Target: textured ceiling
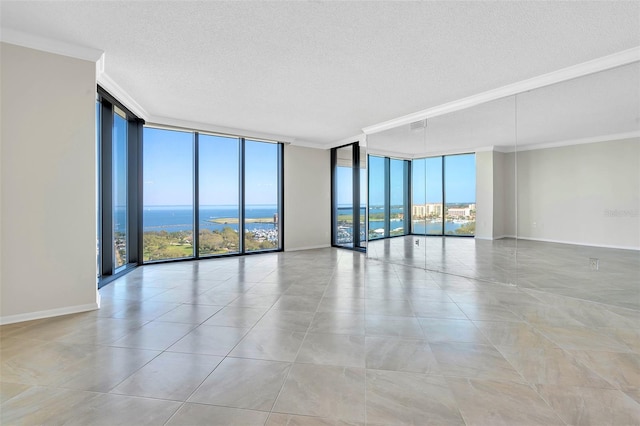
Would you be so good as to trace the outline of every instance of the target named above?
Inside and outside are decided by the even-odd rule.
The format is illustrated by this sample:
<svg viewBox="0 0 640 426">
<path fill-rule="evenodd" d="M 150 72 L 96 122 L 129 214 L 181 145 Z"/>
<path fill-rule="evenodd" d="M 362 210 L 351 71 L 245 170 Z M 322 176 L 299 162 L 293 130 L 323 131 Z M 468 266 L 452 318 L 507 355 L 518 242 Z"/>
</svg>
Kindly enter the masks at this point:
<svg viewBox="0 0 640 426">
<path fill-rule="evenodd" d="M 1 27 L 106 51 L 105 72 L 153 117 L 163 117 L 285 136 L 297 141 L 327 146 L 334 142 L 361 133 L 361 128 L 640 45 L 640 2 L 266 2 L 116 2 L 1 2 Z"/>
<path fill-rule="evenodd" d="M 496 148 L 502 150 L 528 149 L 532 145 L 547 145 L 588 142 L 640 133 L 640 63 L 633 63 L 494 101 L 456 112 L 428 119 L 426 128 L 411 129 L 411 125 L 406 125 L 368 136 L 368 147 L 371 152 L 400 157 L 414 157 L 452 153 L 470 152 L 480 148 Z"/>
</svg>

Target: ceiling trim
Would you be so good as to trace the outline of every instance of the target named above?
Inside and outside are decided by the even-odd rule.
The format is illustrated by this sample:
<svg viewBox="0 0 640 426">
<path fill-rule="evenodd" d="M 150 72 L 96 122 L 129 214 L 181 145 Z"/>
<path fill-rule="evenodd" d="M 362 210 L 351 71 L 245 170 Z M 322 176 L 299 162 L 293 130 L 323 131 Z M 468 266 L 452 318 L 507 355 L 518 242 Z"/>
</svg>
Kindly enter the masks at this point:
<svg viewBox="0 0 640 426">
<path fill-rule="evenodd" d="M 296 145 L 295 138 L 262 132 L 252 131 L 248 130 L 221 126 L 205 123 L 158 116 L 150 116 L 147 121 L 147 124 L 184 130 L 206 132 L 237 137 L 252 138 L 277 142 L 282 142 Z M 301 146 L 304 142 L 300 142 Z"/>
<path fill-rule="evenodd" d="M 60 55 L 93 62 L 98 62 L 102 58 L 104 51 L 90 47 L 82 46 L 42 37 L 3 27 L 0 30 L 0 40 L 7 43 Z"/>
<path fill-rule="evenodd" d="M 365 147 L 367 144 L 366 135 L 363 133 L 356 135 L 339 140 L 322 146 L 325 149 L 330 149 L 339 147 L 354 143 L 359 141 L 360 146 Z"/>
<path fill-rule="evenodd" d="M 514 147 L 512 146 L 506 147 L 500 152 L 518 152 L 542 149 L 551 148 L 557 148 L 561 147 L 585 144 L 620 140 L 636 138 L 640 138 L 640 130 L 635 131 L 591 137 L 578 139 L 559 141 L 546 143 L 523 145 Z"/>
<path fill-rule="evenodd" d="M 367 135 L 377 133 L 400 126 L 406 125 L 417 121 L 431 118 L 454 112 L 495 100 L 569 80 L 640 61 L 640 46 L 623 51 L 545 74 L 498 88 L 440 105 L 363 128 L 363 132 Z"/>
<path fill-rule="evenodd" d="M 142 119 L 146 121 L 150 119 L 149 113 L 131 96 L 119 85 L 103 71 L 104 67 L 104 61 L 102 61 L 102 70 L 98 69 L 97 72 L 97 83 L 104 88 L 110 95 L 114 97 L 132 112 Z"/>
</svg>

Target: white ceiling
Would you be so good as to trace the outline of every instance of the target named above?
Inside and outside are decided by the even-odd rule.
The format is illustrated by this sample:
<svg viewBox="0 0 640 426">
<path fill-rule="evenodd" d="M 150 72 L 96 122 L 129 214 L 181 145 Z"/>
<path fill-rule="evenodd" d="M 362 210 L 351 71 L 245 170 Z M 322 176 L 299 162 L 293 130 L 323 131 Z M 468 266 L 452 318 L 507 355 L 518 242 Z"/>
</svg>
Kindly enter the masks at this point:
<svg viewBox="0 0 640 426">
<path fill-rule="evenodd" d="M 452 153 L 460 153 L 492 148 L 505 151 L 527 149 L 534 145 L 539 147 L 591 142 L 628 137 L 632 135 L 640 136 L 640 62 L 631 64 L 570 80 L 516 95 L 489 102 L 467 109 L 428 119 L 426 127 L 412 129 L 410 125 L 399 126 L 367 137 L 367 144 L 370 152 L 407 158 Z"/>
<path fill-rule="evenodd" d="M 568 2 L 271 2 L 141 1 L 23 2 L 1 1 L 1 28 L 105 51 L 105 74 L 131 96 L 154 121 L 177 120 L 282 136 L 297 143 L 326 146 L 361 133 L 368 126 L 635 47 L 640 46 L 640 1 Z"/>
</svg>

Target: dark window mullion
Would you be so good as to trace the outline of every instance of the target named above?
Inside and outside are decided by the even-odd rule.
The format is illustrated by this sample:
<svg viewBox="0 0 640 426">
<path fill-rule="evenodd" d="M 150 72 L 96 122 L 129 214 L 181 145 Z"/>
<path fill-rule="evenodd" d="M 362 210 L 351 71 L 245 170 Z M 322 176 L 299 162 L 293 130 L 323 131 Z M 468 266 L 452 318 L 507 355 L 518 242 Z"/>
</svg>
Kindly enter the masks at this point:
<svg viewBox="0 0 640 426">
<path fill-rule="evenodd" d="M 384 237 L 387 238 L 390 236 L 390 230 L 391 198 L 390 189 L 391 187 L 390 182 L 391 178 L 390 167 L 390 161 L 391 161 L 389 157 L 385 157 L 384 160 Z"/>
<path fill-rule="evenodd" d="M 360 152 L 359 145 L 357 142 L 352 145 L 352 164 L 353 176 L 352 180 L 353 192 L 353 248 L 356 249 L 361 246 L 360 235 Z"/>
<path fill-rule="evenodd" d="M 239 245 L 238 249 L 240 254 L 245 254 L 245 138 L 240 138 L 239 142 L 239 180 L 240 178 L 239 186 L 240 190 L 239 197 L 239 230 L 238 228 L 239 236 Z"/>
<path fill-rule="evenodd" d="M 193 136 L 193 189 L 194 187 L 193 197 L 193 255 L 196 259 L 200 259 L 199 246 L 199 206 L 200 208 L 199 201 L 199 133 L 194 131 Z"/>
<path fill-rule="evenodd" d="M 136 264 L 140 262 L 141 257 L 139 257 L 140 249 L 140 215 L 139 202 L 141 195 L 139 195 L 138 188 L 141 188 L 140 184 L 139 169 L 139 129 L 140 125 L 137 119 L 128 117 L 127 126 L 127 203 L 128 207 L 127 212 L 127 263 L 132 263 Z"/>
<path fill-rule="evenodd" d="M 278 213 L 278 220 L 277 224 L 278 230 L 278 250 L 283 250 L 284 248 L 284 176 L 284 146 L 281 142 L 278 145 L 278 189 L 279 187 L 278 196 L 278 205 L 277 209 Z"/>
<path fill-rule="evenodd" d="M 101 191 L 101 237 L 101 277 L 112 275 L 115 269 L 114 266 L 113 221 L 113 154 L 112 149 L 113 143 L 112 139 L 113 129 L 113 107 L 111 103 L 104 100 L 101 103 L 101 170 L 102 174 L 101 179 L 102 186 Z"/>
<path fill-rule="evenodd" d="M 330 153 L 331 159 L 331 213 L 332 233 L 331 238 L 332 242 L 332 246 L 338 245 L 337 236 L 337 232 L 338 228 L 337 223 L 337 181 L 336 177 L 337 169 L 337 148 L 333 148 Z"/>
<path fill-rule="evenodd" d="M 441 169 L 442 173 L 441 183 L 442 197 L 442 235 L 445 236 L 446 212 L 445 205 L 446 207 L 445 188 L 445 156 L 442 156 L 441 159 L 442 165 Z"/>
<path fill-rule="evenodd" d="M 406 235 L 411 234 L 412 219 L 412 213 L 411 209 L 412 201 L 411 199 L 412 195 L 411 185 L 412 185 L 411 177 L 412 169 L 412 162 L 408 160 L 404 160 L 403 192 L 403 234 Z"/>
</svg>

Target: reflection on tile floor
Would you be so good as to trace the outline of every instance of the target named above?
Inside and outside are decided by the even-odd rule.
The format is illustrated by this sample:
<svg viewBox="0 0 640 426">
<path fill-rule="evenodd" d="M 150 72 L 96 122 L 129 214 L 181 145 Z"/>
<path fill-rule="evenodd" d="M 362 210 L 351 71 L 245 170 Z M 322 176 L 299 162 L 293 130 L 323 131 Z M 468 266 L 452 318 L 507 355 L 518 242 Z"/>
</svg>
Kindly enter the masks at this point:
<svg viewBox="0 0 640 426">
<path fill-rule="evenodd" d="M 336 248 L 145 266 L 101 289 L 102 310 L 0 327 L 0 424 L 208 425 L 428 425 L 640 425 L 640 255 L 636 252 L 518 241 L 517 265 L 513 253 L 515 241 L 433 240 L 417 252 L 410 239 L 397 238 L 370 244 L 370 257 Z M 590 257 L 600 258 L 600 269 L 592 272 L 587 265 Z"/>
</svg>

